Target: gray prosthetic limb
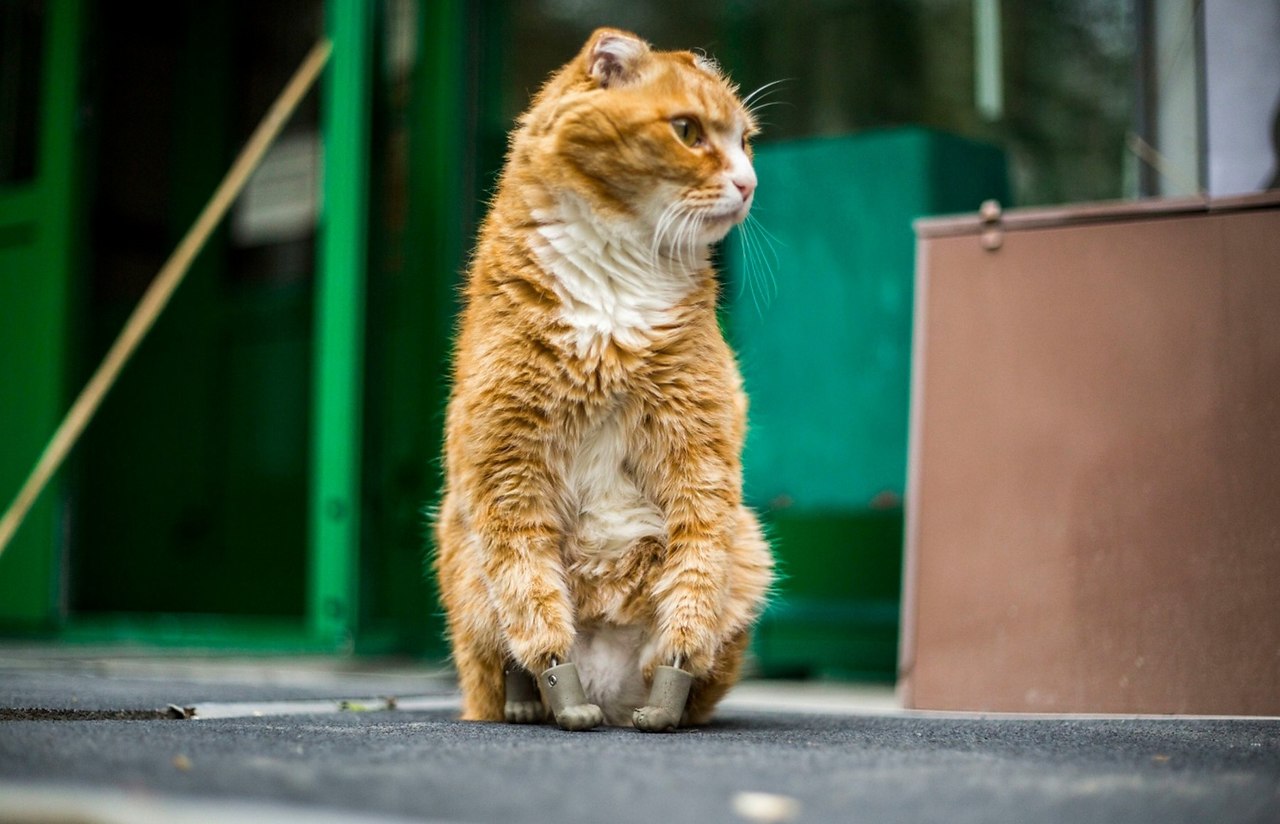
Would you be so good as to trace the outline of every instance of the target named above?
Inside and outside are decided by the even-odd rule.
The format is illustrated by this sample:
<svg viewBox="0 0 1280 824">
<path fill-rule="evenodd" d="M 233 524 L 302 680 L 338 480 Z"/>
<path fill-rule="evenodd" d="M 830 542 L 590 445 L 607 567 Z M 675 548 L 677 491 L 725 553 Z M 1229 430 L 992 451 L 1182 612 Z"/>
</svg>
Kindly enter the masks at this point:
<svg viewBox="0 0 1280 824">
<path fill-rule="evenodd" d="M 676 667 L 659 666 L 655 672 L 647 705 L 636 709 L 633 714 L 633 722 L 636 728 L 648 732 L 664 732 L 673 730 L 680 724 L 693 680 L 692 674 Z"/>
<path fill-rule="evenodd" d="M 571 663 L 563 663 L 547 669 L 538 677 L 538 687 L 551 709 L 557 723 L 562 729 L 575 731 L 591 729 L 603 723 L 603 713 L 597 705 L 588 702 L 575 665 Z"/>
<path fill-rule="evenodd" d="M 540 698 L 536 682 L 530 673 L 514 663 L 509 663 L 504 671 L 505 684 L 504 717 L 507 722 L 523 724 L 543 722 L 546 717 L 546 710 Z"/>
</svg>

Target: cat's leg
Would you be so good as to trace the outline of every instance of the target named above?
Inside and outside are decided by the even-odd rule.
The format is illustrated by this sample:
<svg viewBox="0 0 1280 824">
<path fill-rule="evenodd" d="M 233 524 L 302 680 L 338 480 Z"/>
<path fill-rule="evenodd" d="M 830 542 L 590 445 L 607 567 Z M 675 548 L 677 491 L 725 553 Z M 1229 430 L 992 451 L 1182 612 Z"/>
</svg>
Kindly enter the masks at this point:
<svg viewBox="0 0 1280 824">
<path fill-rule="evenodd" d="M 648 682 L 658 666 L 677 666 L 699 679 L 711 669 L 725 632 L 730 556 L 739 528 L 741 482 L 730 431 L 718 432 L 705 420 L 716 418 L 715 407 L 724 405 L 713 385 L 705 397 L 700 393 L 688 401 L 696 409 L 665 408 L 649 416 L 648 425 L 654 427 L 645 440 L 652 450 L 640 458 L 642 491 L 656 503 L 666 524 L 666 549 L 648 586 L 654 612 L 653 638 L 640 665 Z"/>
<path fill-rule="evenodd" d="M 567 730 L 588 730 L 603 723 L 603 710 L 587 700 L 575 665 L 566 660 L 574 635 L 567 593 L 559 563 L 559 554 L 538 556 L 523 539 L 517 539 L 518 548 L 488 553 L 484 569 L 488 585 L 507 645 L 508 667 L 525 673 L 538 672 L 537 687 L 560 727 Z M 528 703 L 527 707 L 509 707 L 508 720 L 519 720 L 533 709 L 530 698 L 523 694 L 516 703 Z M 518 677 L 507 681 L 523 692 L 525 683 Z M 493 560 L 497 556 L 506 556 L 506 564 Z"/>
<path fill-rule="evenodd" d="M 728 590 L 725 597 L 721 628 L 722 639 L 714 666 L 700 679 L 694 683 L 687 706 L 684 723 L 698 725 L 709 721 L 718 703 L 739 678 L 752 627 L 763 610 L 773 578 L 773 557 L 754 513 L 740 506 L 735 531 L 728 558 Z"/>
<path fill-rule="evenodd" d="M 716 706 L 739 676 L 752 625 L 762 609 L 767 591 L 772 579 L 773 559 L 754 514 L 740 506 L 736 517 L 733 535 L 726 558 L 725 590 L 721 602 L 716 650 L 712 663 L 695 678 L 680 670 L 665 666 L 656 667 L 652 679 L 653 686 L 646 706 L 636 710 L 633 720 L 637 728 L 646 731 L 668 731 L 680 724 L 703 724 L 709 720 Z"/>
<path fill-rule="evenodd" d="M 746 628 L 722 645 L 715 666 L 702 678 L 694 681 L 681 723 L 685 726 L 703 725 L 709 722 L 719 702 L 739 678 L 745 651 L 749 643 L 750 633 Z"/>
<path fill-rule="evenodd" d="M 666 518 L 667 544 L 648 587 L 653 609 L 651 636 L 640 663 L 643 676 L 651 688 L 646 704 L 633 713 L 633 724 L 642 731 L 669 731 L 679 724 L 692 681 L 706 676 L 714 664 L 719 642 L 720 613 L 723 608 L 725 569 L 733 524 L 733 503 L 739 490 L 728 461 L 729 445 L 706 432 L 689 432 L 684 427 L 698 419 L 666 412 L 651 419 L 657 430 L 648 441 L 661 449 L 643 462 L 650 471 L 641 481 Z"/>
<path fill-rule="evenodd" d="M 502 656 L 499 650 L 477 648 L 455 642 L 453 656 L 463 700 L 461 720 L 476 721 L 506 721 L 502 671 Z"/>
<path fill-rule="evenodd" d="M 474 538 L 457 512 L 452 496 L 445 496 L 436 525 L 436 553 L 433 563 L 447 620 L 450 643 L 463 701 L 462 718 L 466 720 L 499 721 L 504 719 L 502 636 L 483 581 L 472 559 Z"/>
<path fill-rule="evenodd" d="M 516 447 L 509 441 L 495 440 L 484 445 L 495 454 L 482 456 L 481 464 L 492 469 L 472 476 L 479 481 L 473 490 L 472 505 L 477 535 L 473 557 L 478 565 L 505 643 L 508 664 L 538 676 L 537 685 L 560 727 L 569 730 L 591 729 L 604 721 L 600 707 L 587 701 L 575 666 L 567 661 L 575 636 L 573 613 L 560 550 L 563 539 L 553 507 L 555 487 L 548 470 L 536 459 L 536 450 L 530 449 L 526 460 L 516 461 L 509 456 Z M 531 707 L 512 709 L 515 716 L 523 717 Z M 523 681 L 516 680 L 516 689 L 524 689 Z M 531 703 L 524 696 L 516 703 Z"/>
</svg>

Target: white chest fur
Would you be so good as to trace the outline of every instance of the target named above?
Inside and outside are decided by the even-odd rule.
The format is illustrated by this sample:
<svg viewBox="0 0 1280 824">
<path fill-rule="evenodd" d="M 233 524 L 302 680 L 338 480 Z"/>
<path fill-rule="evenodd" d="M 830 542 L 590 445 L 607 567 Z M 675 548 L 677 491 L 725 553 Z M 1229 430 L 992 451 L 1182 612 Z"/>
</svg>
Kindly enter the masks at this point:
<svg viewBox="0 0 1280 824">
<path fill-rule="evenodd" d="M 570 463 L 568 475 L 569 486 L 578 505 L 578 520 L 575 541 L 579 552 L 604 559 L 618 556 L 639 538 L 665 536 L 665 526 L 658 510 L 642 493 L 635 480 L 625 469 L 629 437 L 620 416 L 611 414 L 587 433 Z"/>
<path fill-rule="evenodd" d="M 664 263 L 655 252 L 644 232 L 602 222 L 584 205 L 568 200 L 553 210 L 533 215 L 539 223 L 535 250 L 541 262 L 555 278 L 557 292 L 563 304 L 562 317 L 574 329 L 574 341 L 580 357 L 611 341 L 631 349 L 643 347 L 654 329 L 668 323 L 673 308 L 689 294 L 696 282 L 690 270 Z"/>
</svg>

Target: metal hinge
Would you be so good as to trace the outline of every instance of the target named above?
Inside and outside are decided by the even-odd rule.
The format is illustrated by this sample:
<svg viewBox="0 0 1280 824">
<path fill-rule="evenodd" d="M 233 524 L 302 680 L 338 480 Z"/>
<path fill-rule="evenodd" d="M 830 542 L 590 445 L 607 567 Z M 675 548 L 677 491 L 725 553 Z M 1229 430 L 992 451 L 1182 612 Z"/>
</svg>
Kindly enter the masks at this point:
<svg viewBox="0 0 1280 824">
<path fill-rule="evenodd" d="M 1002 207 L 997 200 L 991 199 L 983 202 L 980 207 L 979 214 L 981 225 L 980 241 L 984 249 L 991 251 L 997 250 L 1002 246 L 1004 231 L 1002 219 Z"/>
</svg>

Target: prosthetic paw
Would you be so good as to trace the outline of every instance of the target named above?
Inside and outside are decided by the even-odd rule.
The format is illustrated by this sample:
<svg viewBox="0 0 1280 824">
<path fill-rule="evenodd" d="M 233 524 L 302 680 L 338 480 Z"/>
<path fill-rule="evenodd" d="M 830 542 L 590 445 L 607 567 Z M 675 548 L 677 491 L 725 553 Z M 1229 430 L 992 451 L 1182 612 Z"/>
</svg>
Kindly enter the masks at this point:
<svg viewBox="0 0 1280 824">
<path fill-rule="evenodd" d="M 633 714 L 633 723 L 637 729 L 648 732 L 667 732 L 677 728 L 682 717 L 691 687 L 693 678 L 691 674 L 679 668 L 666 666 L 658 666 L 655 672 L 647 705 L 636 709 Z"/>
<path fill-rule="evenodd" d="M 575 665 L 571 663 L 563 663 L 548 669 L 539 676 L 538 685 L 558 724 L 562 729 L 571 731 L 588 730 L 600 725 L 603 721 L 603 713 L 599 707 L 588 702 Z"/>
<path fill-rule="evenodd" d="M 528 672 L 519 666 L 512 664 L 504 671 L 505 683 L 505 692 L 504 715 L 506 722 L 520 724 L 540 723 L 545 720 L 546 710 L 540 698 L 536 682 Z"/>
</svg>

